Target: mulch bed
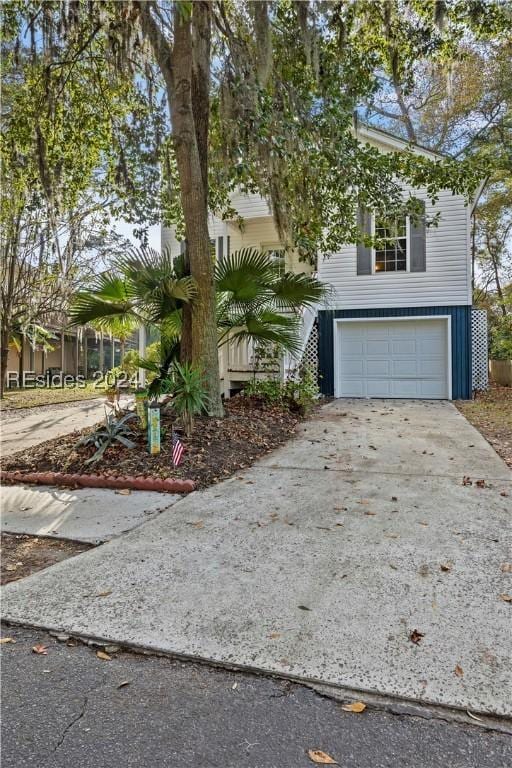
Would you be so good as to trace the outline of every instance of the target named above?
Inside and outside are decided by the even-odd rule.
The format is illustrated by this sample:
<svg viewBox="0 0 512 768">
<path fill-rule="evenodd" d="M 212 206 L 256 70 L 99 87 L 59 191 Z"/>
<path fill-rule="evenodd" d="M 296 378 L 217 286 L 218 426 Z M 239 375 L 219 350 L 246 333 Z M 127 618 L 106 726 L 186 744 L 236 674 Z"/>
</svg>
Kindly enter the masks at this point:
<svg viewBox="0 0 512 768">
<path fill-rule="evenodd" d="M 136 449 L 128 449 L 120 445 L 111 446 L 98 463 L 86 465 L 85 461 L 95 452 L 93 448 L 74 448 L 80 436 L 91 429 L 56 438 L 8 456 L 2 460 L 2 470 L 15 470 L 23 472 L 56 472 L 98 474 L 113 476 L 143 476 L 155 478 L 176 478 L 193 480 L 199 489 L 221 481 L 252 464 L 255 460 L 282 444 L 293 435 L 297 424 L 301 419 L 300 415 L 280 406 L 270 406 L 258 398 L 237 396 L 225 402 L 226 414 L 224 419 L 196 418 L 194 433 L 190 438 L 182 436 L 185 449 L 183 461 L 178 468 L 173 469 L 171 443 L 172 415 L 162 411 L 162 427 L 161 454 L 154 456 L 148 455 L 146 433 L 139 430 L 133 438 L 137 445 Z"/>
<path fill-rule="evenodd" d="M 63 560 L 90 549 L 94 545 L 66 540 L 61 540 L 22 534 L 11 534 L 3 533 L 1 537 L 1 577 L 0 581 L 2 585 L 18 580 L 38 571 L 42 570 Z"/>
<path fill-rule="evenodd" d="M 474 399 L 470 401 L 457 401 L 455 404 L 468 420 L 487 440 L 504 460 L 508 466 L 512 468 L 512 387 L 506 387 L 492 384 L 487 391 L 477 393 Z"/>
</svg>

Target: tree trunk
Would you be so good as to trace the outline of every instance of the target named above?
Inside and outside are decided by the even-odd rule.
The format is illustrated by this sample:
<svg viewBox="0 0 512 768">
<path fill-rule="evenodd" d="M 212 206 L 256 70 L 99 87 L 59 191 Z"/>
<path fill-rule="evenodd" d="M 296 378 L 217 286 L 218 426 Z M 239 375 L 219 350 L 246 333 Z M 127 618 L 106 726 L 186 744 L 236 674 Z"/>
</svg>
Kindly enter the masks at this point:
<svg viewBox="0 0 512 768">
<path fill-rule="evenodd" d="M 493 269 L 496 287 L 496 291 L 498 298 L 498 302 L 503 316 L 506 317 L 507 315 L 507 308 L 501 284 L 497 259 L 491 254 L 492 265 Z"/>
<path fill-rule="evenodd" d="M 190 15 L 181 4 L 176 3 L 173 10 L 174 32 L 174 43 L 172 47 L 161 31 L 151 14 L 151 3 L 140 4 L 141 19 L 144 32 L 149 38 L 165 81 L 173 131 L 173 139 L 180 185 L 180 194 L 185 226 L 190 272 L 197 285 L 197 295 L 192 309 L 190 322 L 186 321 L 182 333 L 183 355 L 190 355 L 191 362 L 200 366 L 204 373 L 206 393 L 208 397 L 208 413 L 213 416 L 223 416 L 223 409 L 220 393 L 215 291 L 212 259 L 210 255 L 208 224 L 208 184 L 207 179 L 211 19 L 210 3 L 205 0 L 191 4 Z"/>
</svg>

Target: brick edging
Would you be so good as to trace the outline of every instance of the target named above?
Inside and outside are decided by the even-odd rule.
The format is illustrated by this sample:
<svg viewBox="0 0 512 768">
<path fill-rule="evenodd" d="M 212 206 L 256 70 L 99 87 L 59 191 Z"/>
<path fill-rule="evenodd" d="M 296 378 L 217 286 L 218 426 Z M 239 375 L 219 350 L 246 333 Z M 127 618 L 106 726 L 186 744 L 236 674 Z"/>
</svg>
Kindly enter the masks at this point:
<svg viewBox="0 0 512 768">
<path fill-rule="evenodd" d="M 110 476 L 89 474 L 70 474 L 58 472 L 32 472 L 24 473 L 17 471 L 0 471 L 0 482 L 18 484 L 23 483 L 77 487 L 105 488 L 118 489 L 126 489 L 178 493 L 191 493 L 195 488 L 195 483 L 191 480 L 184 480 L 168 478 L 147 478 L 143 476 L 114 477 Z"/>
</svg>

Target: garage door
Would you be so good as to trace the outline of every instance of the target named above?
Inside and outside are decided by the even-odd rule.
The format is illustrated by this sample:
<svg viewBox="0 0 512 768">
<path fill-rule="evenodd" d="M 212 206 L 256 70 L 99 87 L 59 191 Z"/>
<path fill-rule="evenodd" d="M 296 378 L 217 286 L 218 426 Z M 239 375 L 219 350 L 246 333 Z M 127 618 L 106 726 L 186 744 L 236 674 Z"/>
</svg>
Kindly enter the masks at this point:
<svg viewBox="0 0 512 768">
<path fill-rule="evenodd" d="M 336 346 L 337 344 L 335 394 L 339 397 L 364 397 L 444 399 L 449 397 L 448 374 L 448 325 L 446 319 L 408 320 L 386 320 L 373 321 L 337 321 Z"/>
</svg>

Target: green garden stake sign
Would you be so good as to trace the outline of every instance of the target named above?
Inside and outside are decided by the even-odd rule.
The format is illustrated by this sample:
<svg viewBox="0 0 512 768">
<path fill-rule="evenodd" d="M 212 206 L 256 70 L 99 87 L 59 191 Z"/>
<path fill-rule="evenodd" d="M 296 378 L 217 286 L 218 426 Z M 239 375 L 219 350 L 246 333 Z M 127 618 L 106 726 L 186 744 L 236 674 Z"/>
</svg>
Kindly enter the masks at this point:
<svg viewBox="0 0 512 768">
<path fill-rule="evenodd" d="M 148 420 L 148 448 L 151 455 L 159 454 L 161 445 L 160 436 L 160 413 L 161 405 L 156 401 L 148 404 L 147 414 Z"/>
</svg>

